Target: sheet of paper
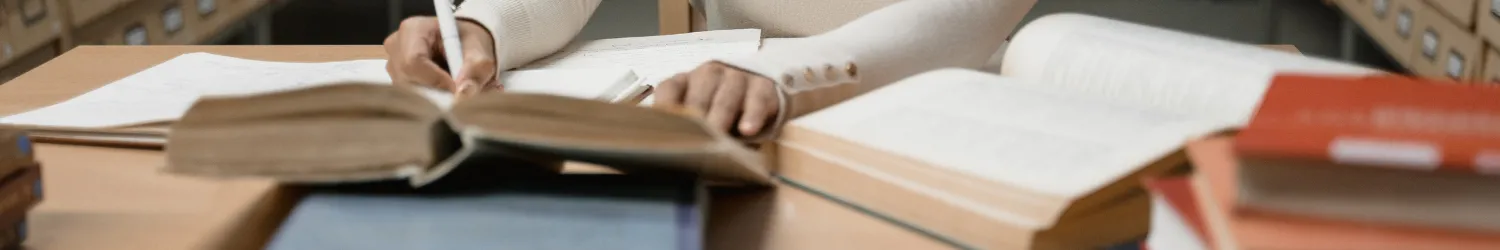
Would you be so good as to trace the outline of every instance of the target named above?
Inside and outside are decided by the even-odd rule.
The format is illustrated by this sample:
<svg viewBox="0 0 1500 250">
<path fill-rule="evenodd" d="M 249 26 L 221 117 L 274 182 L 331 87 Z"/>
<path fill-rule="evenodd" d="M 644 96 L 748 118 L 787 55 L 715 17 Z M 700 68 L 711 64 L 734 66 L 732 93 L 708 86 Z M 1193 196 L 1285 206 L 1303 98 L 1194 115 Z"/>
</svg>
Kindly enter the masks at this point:
<svg viewBox="0 0 1500 250">
<path fill-rule="evenodd" d="M 1212 131 L 1217 126 L 1180 115 L 1153 112 L 1096 101 L 1016 82 L 1012 79 L 973 71 L 946 70 L 919 75 L 792 121 L 792 126 L 814 130 L 897 155 L 901 155 L 947 169 L 1064 198 L 1077 197 L 1119 178 L 1173 151 L 1189 138 Z"/>
<path fill-rule="evenodd" d="M 1167 111 L 1191 114 L 1231 124 L 1242 124 L 1248 121 L 1273 77 L 1277 72 L 1289 72 L 1358 75 L 1381 73 L 1373 69 L 1203 36 L 1079 14 L 1060 14 L 1042 18 L 1028 24 L 1011 41 L 1001 67 L 1002 74 L 1023 79 L 1022 83 L 1043 85 L 1106 98 L 1120 104 L 1141 106 Z"/>
<path fill-rule="evenodd" d="M 366 60 L 320 63 L 293 63 L 257 61 L 204 53 L 186 54 L 58 104 L 27 112 L 0 118 L 0 123 L 41 126 L 98 128 L 177 119 L 200 97 L 216 95 L 243 95 L 295 89 L 344 82 L 359 82 L 381 84 L 390 84 L 390 80 L 384 69 L 385 60 Z"/>
<path fill-rule="evenodd" d="M 505 90 L 512 92 L 541 93 L 585 99 L 612 101 L 616 95 L 637 84 L 639 78 L 631 69 L 620 67 L 602 67 L 598 68 L 575 68 L 531 69 L 517 70 L 501 73 L 500 82 L 505 85 Z"/>
<path fill-rule="evenodd" d="M 760 29 L 737 29 L 699 32 L 660 36 L 605 39 L 584 42 L 572 45 L 553 55 L 529 64 L 522 68 L 570 68 L 627 67 L 636 71 L 647 84 L 654 85 L 678 73 L 689 71 L 703 63 L 715 58 L 730 57 L 750 55 L 760 48 Z"/>
</svg>

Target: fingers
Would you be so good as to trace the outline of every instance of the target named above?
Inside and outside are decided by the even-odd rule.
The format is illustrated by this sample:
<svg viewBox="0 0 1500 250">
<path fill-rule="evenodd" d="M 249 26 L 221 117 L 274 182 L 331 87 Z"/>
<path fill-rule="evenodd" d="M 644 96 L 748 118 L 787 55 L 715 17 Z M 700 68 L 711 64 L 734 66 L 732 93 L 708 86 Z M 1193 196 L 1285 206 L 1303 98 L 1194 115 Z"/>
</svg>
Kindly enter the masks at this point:
<svg viewBox="0 0 1500 250">
<path fill-rule="evenodd" d="M 716 91 L 711 99 L 711 108 L 707 109 L 707 115 L 706 117 L 708 124 L 720 131 L 731 131 L 734 122 L 740 114 L 741 108 L 744 103 L 746 88 L 746 74 L 739 71 L 731 70 L 724 72 Z"/>
<path fill-rule="evenodd" d="M 460 75 L 457 89 L 459 94 L 470 95 L 486 90 L 499 89 L 498 82 L 494 80 L 497 76 L 498 70 L 493 38 L 483 27 L 472 21 L 464 20 L 459 22 L 460 36 L 463 52 L 463 67 L 458 71 Z"/>
<path fill-rule="evenodd" d="M 722 131 L 748 136 L 762 134 L 769 120 L 778 114 L 779 96 L 773 81 L 767 78 L 720 64 L 708 63 L 688 73 L 679 74 L 658 84 L 654 94 L 655 106 L 662 107 L 682 106 L 690 110 L 699 111 L 709 125 Z"/>
<path fill-rule="evenodd" d="M 397 70 L 403 72 L 407 79 L 404 83 L 414 85 L 427 86 L 450 91 L 458 93 L 457 85 L 448 73 L 431 60 L 421 60 L 414 62 L 409 62 L 400 66 Z"/>
<path fill-rule="evenodd" d="M 684 94 L 687 88 L 689 76 L 687 73 L 680 73 L 669 79 L 664 81 L 657 86 L 653 93 L 654 105 L 659 107 L 670 106 L 678 106 L 682 105 Z"/>
<path fill-rule="evenodd" d="M 434 87 L 452 91 L 456 85 L 448 73 L 435 63 L 438 54 L 433 52 L 439 50 L 437 21 L 431 17 L 412 17 L 403 21 L 397 32 L 389 36 L 385 41 L 384 46 L 388 55 L 387 70 L 394 83 Z"/>
<path fill-rule="evenodd" d="M 775 88 L 774 83 L 769 79 L 762 77 L 753 77 L 745 88 L 747 88 L 743 106 L 743 111 L 739 120 L 738 129 L 741 135 L 748 136 L 754 136 L 759 134 L 769 120 L 775 116 L 778 111 L 779 101 L 779 94 Z"/>
<path fill-rule="evenodd" d="M 462 95 L 470 95 L 475 94 L 483 90 L 491 88 L 488 84 L 495 78 L 497 69 L 494 58 L 494 54 L 487 51 L 466 49 L 463 68 L 459 71 L 460 75 L 458 85 L 455 89 L 455 93 Z"/>
<path fill-rule="evenodd" d="M 694 108 L 706 112 L 710 110 L 710 106 L 719 85 L 723 68 L 710 64 L 704 64 L 690 74 L 686 91 L 686 95 L 682 104 L 690 108 Z"/>
</svg>

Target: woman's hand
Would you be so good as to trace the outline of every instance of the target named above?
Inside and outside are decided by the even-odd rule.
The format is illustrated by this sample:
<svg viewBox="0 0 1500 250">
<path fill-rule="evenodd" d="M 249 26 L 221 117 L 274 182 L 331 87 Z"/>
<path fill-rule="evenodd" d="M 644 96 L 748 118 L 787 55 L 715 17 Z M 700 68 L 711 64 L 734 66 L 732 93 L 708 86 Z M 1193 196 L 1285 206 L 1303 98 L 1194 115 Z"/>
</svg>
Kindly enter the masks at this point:
<svg viewBox="0 0 1500 250">
<path fill-rule="evenodd" d="M 433 17 L 411 17 L 404 20 L 396 32 L 392 34 L 383 42 L 389 59 L 386 68 L 394 83 L 433 87 L 450 91 L 460 95 L 470 95 L 485 90 L 493 90 L 501 87 L 496 78 L 495 44 L 490 32 L 476 22 L 461 19 L 457 22 L 463 51 L 463 66 L 458 72 L 463 75 L 457 81 L 438 64 L 446 62 L 437 19 Z"/>
<path fill-rule="evenodd" d="M 779 109 L 779 97 L 773 81 L 765 77 L 716 62 L 708 62 L 690 72 L 679 74 L 659 84 L 654 95 L 654 105 L 663 106 L 680 106 L 698 110 L 704 114 L 707 122 L 712 126 L 723 131 L 740 134 L 747 137 L 761 134 L 769 121 L 776 116 Z"/>
</svg>

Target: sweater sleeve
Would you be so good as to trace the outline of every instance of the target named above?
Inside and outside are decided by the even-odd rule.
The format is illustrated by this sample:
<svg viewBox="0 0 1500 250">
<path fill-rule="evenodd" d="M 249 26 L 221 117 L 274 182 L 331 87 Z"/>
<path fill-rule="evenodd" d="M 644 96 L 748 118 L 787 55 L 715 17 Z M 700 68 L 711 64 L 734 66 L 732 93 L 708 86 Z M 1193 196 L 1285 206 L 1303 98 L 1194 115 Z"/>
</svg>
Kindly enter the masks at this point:
<svg viewBox="0 0 1500 250">
<path fill-rule="evenodd" d="M 747 57 L 716 59 L 722 63 L 764 76 L 776 82 L 782 95 L 780 113 L 762 136 L 773 137 L 787 120 L 822 108 L 915 74 L 941 68 L 957 67 L 974 69 L 982 67 L 1006 40 L 1036 0 L 924 0 L 898 2 L 867 14 L 831 31 L 819 35 L 765 44 L 761 51 Z"/>
<path fill-rule="evenodd" d="M 583 28 L 601 0 L 468 0 L 454 14 L 459 18 L 472 20 L 489 30 L 494 39 L 499 72 L 518 67 L 551 54 L 567 45 Z"/>
</svg>

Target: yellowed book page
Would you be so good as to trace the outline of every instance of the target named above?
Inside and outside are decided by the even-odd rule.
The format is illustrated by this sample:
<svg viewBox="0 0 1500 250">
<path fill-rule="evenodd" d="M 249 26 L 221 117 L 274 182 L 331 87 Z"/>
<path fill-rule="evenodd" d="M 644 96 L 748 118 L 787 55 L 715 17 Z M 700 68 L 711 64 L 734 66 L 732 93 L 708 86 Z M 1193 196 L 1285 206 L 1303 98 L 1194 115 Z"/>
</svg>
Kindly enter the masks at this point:
<svg viewBox="0 0 1500 250">
<path fill-rule="evenodd" d="M 1056 14 L 1035 20 L 1021 29 L 1011 42 L 1003 61 L 1002 74 L 1020 79 L 1022 83 L 1042 85 L 1100 97 L 1123 104 L 1192 115 L 1234 125 L 1247 123 L 1275 72 L 1294 72 L 1351 75 L 1373 74 L 1381 71 L 1360 66 L 1313 57 L 1303 56 L 1258 46 L 1080 14 Z"/>
</svg>

